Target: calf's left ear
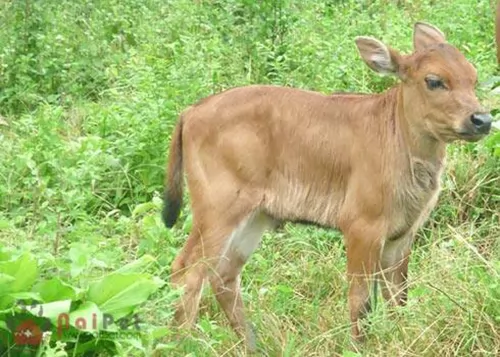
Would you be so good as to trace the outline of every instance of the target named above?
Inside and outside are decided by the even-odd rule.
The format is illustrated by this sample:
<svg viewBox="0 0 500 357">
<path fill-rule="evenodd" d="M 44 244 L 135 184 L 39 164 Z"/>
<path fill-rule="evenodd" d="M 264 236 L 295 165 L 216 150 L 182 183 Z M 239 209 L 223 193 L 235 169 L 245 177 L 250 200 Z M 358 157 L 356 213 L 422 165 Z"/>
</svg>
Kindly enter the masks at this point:
<svg viewBox="0 0 500 357">
<path fill-rule="evenodd" d="M 414 50 L 416 51 L 423 50 L 428 47 L 436 44 L 445 43 L 446 41 L 445 35 L 443 33 L 439 28 L 430 24 L 422 22 L 417 22 L 414 26 L 414 36 L 413 34 Z"/>
<path fill-rule="evenodd" d="M 391 49 L 375 38 L 363 36 L 360 36 L 355 38 L 356 45 L 361 56 L 364 61 L 371 69 L 380 74 L 389 75 L 387 74 L 395 75 L 402 78 L 401 63 L 401 56 L 395 50 Z"/>
</svg>

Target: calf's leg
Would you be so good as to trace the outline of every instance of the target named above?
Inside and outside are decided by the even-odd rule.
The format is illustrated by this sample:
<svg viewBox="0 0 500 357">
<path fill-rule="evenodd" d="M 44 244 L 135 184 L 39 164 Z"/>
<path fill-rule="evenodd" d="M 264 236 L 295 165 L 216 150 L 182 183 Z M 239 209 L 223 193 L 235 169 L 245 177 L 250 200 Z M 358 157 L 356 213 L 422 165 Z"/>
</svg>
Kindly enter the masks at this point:
<svg viewBox="0 0 500 357">
<path fill-rule="evenodd" d="M 243 303 L 239 286 L 239 275 L 246 261 L 259 244 L 263 231 L 273 223 L 272 219 L 263 213 L 253 212 L 248 205 L 233 205 L 232 209 L 223 213 L 221 209 L 218 215 L 213 211 L 209 215 L 211 219 L 193 225 L 193 230 L 181 252 L 172 265 L 172 282 L 175 286 L 184 287 L 184 291 L 176 310 L 174 318 L 175 325 L 187 329 L 191 328 L 197 317 L 202 286 L 204 281 L 208 278 L 215 293 L 218 302 L 238 336 L 244 339 L 249 350 L 253 351 L 256 347 L 255 337 L 252 330 L 247 324 L 245 320 Z"/>
<path fill-rule="evenodd" d="M 407 301 L 408 287 L 407 279 L 408 275 L 408 266 L 411 246 L 414 236 L 409 234 L 395 240 L 386 242 L 383 250 L 381 262 L 380 279 L 382 282 L 382 293 L 385 300 L 390 302 L 393 306 L 400 306 L 405 305 Z"/>
<path fill-rule="evenodd" d="M 256 350 L 256 339 L 252 328 L 246 321 L 240 287 L 240 274 L 244 265 L 252 253 L 258 246 L 265 230 L 273 225 L 273 220 L 264 213 L 254 212 L 242 221 L 236 229 L 232 232 L 219 257 L 218 263 L 210 277 L 210 281 L 216 297 L 230 324 L 238 336 L 245 340 L 247 348 L 252 352 Z"/>
<path fill-rule="evenodd" d="M 354 340 L 359 342 L 364 339 L 364 335 L 361 330 L 360 325 L 361 319 L 363 319 L 370 310 L 370 294 L 371 286 L 375 283 L 374 276 L 376 272 L 376 268 L 380 262 L 380 257 L 384 234 L 383 230 L 378 222 L 370 222 L 365 220 L 359 219 L 352 224 L 345 234 L 347 249 L 347 270 L 349 282 L 349 305 L 351 325 L 351 333 Z"/>
</svg>

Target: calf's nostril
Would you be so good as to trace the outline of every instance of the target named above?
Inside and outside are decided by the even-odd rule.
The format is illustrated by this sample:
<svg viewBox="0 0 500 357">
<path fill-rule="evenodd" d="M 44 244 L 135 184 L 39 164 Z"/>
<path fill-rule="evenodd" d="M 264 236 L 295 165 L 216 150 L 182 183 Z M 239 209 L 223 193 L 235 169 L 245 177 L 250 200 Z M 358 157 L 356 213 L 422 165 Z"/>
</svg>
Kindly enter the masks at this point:
<svg viewBox="0 0 500 357">
<path fill-rule="evenodd" d="M 484 121 L 480 118 L 475 115 L 472 115 L 471 118 L 471 122 L 477 127 L 482 127 L 480 126 L 484 125 Z"/>
</svg>

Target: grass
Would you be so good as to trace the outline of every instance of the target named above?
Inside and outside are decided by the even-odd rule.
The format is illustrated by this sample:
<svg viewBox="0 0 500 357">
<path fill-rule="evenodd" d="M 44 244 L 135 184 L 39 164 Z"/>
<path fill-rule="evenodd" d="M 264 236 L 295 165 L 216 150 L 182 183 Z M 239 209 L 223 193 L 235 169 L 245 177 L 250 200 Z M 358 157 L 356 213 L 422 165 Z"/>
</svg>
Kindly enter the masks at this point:
<svg viewBox="0 0 500 357">
<path fill-rule="evenodd" d="M 226 88 L 254 83 L 271 83 L 329 92 L 342 91 L 376 92 L 388 88 L 395 80 L 374 75 L 359 58 L 353 40 L 356 35 L 372 35 L 405 52 L 411 51 L 412 24 L 419 19 L 437 25 L 478 69 L 481 98 L 497 113 L 500 103 L 488 82 L 496 82 L 493 5 L 488 1 L 353 1 L 274 1 L 218 0 L 209 1 L 111 0 L 98 2 L 49 0 L 41 1 L 5 1 L 0 6 L 0 111 L 9 125 L 0 127 L 0 245 L 11 251 L 32 251 L 42 268 L 41 277 L 57 276 L 83 289 L 89 281 L 149 253 L 155 260 L 146 271 L 167 280 L 172 260 L 184 242 L 190 226 L 189 208 L 185 206 L 177 228 L 165 230 L 159 216 L 166 151 L 179 112 L 196 100 Z M 392 315 L 380 303 L 370 318 L 371 326 L 363 356 L 499 356 L 500 352 L 500 161 L 500 133 L 495 133 L 482 143 L 451 145 L 439 205 L 420 233 L 411 259 L 409 304 Z M 242 277 L 247 312 L 257 329 L 262 356 L 350 356 L 344 245 L 339 232 L 289 224 L 281 230 L 266 234 L 260 247 L 246 266 Z M 242 350 L 210 292 L 203 296 L 199 321 L 194 332 L 179 344 L 171 341 L 169 331 L 156 329 L 170 322 L 175 295 L 167 285 L 138 309 L 146 335 L 138 342 L 124 344 L 121 355 L 150 356 L 155 348 L 166 356 L 241 356 Z M 70 249 L 86 258 L 76 274 Z"/>
</svg>

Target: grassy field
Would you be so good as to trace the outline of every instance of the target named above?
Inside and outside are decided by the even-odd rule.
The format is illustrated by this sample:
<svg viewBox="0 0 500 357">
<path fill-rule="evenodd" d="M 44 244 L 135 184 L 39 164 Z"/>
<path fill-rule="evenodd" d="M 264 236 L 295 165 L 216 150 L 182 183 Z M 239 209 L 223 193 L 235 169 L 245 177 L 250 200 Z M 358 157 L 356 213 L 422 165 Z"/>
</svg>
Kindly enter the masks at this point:
<svg viewBox="0 0 500 357">
<path fill-rule="evenodd" d="M 176 344 L 168 327 L 176 294 L 168 285 L 170 265 L 190 229 L 190 214 L 187 205 L 175 229 L 165 230 L 160 218 L 162 185 L 170 135 L 180 111 L 198 99 L 229 87 L 257 83 L 271 83 L 325 92 L 344 91 L 378 92 L 387 89 L 395 80 L 374 75 L 360 59 L 353 41 L 357 35 L 372 35 L 407 53 L 412 49 L 412 23 L 425 20 L 439 27 L 479 70 L 478 96 L 497 113 L 500 107 L 494 40 L 494 6 L 492 1 L 374 0 L 370 1 L 214 0 L 210 1 L 114 0 L 5 0 L 0 3 L 0 112 L 8 126 L 0 123 L 0 356 L 151 356 L 154 351 L 166 356 L 241 356 L 242 346 L 231 331 L 211 292 L 204 295 L 196 330 L 181 342 Z M 448 165 L 438 206 L 421 232 L 410 263 L 409 305 L 390 316 L 380 302 L 370 319 L 371 325 L 362 356 L 500 356 L 500 132 L 477 144 L 455 144 L 449 148 Z M 344 247 L 339 232 L 289 224 L 279 231 L 266 234 L 259 250 L 253 255 L 242 275 L 247 312 L 258 331 L 260 356 L 356 356 L 350 351 Z M 17 343 L 14 331 L 27 318 L 46 323 L 53 334 L 44 338 L 40 347 Z M 122 319 L 98 335 L 89 325 L 83 331 L 74 317 L 109 314 L 116 321 L 131 314 L 142 322 L 138 325 Z M 63 336 L 57 336 L 58 318 L 65 312 L 72 318 Z M 43 303 L 44 314 L 22 310 L 21 301 Z"/>
</svg>

